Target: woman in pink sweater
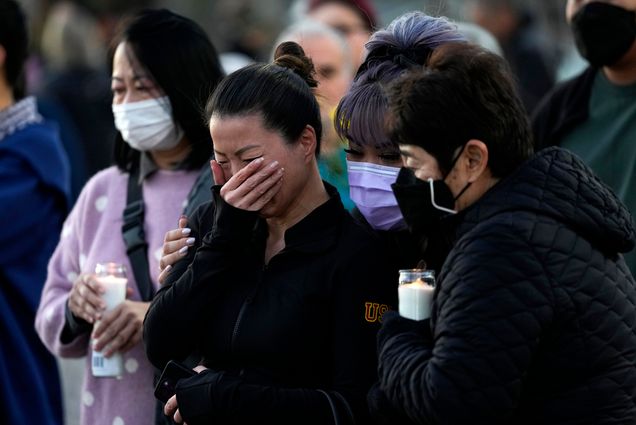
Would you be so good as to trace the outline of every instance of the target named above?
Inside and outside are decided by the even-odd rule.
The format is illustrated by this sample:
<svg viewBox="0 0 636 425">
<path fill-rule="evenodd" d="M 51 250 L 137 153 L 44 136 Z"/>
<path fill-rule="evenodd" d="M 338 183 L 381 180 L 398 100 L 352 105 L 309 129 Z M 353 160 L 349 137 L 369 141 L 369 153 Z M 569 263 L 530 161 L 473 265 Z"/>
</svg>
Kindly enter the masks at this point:
<svg viewBox="0 0 636 425">
<path fill-rule="evenodd" d="M 154 423 L 155 405 L 153 394 L 153 369 L 145 357 L 141 341 L 142 322 L 152 296 L 157 288 L 158 262 L 165 232 L 173 227 L 184 208 L 191 209 L 208 197 L 211 180 L 208 165 L 212 147 L 210 135 L 199 113 L 222 74 L 216 51 L 202 29 L 192 21 L 165 10 L 145 10 L 136 15 L 122 31 L 112 57 L 113 112 L 118 133 L 115 149 L 116 165 L 98 173 L 87 183 L 64 225 L 59 243 L 49 263 L 47 279 L 36 318 L 36 331 L 50 351 L 61 357 L 87 357 L 81 404 L 81 424 L 133 425 Z M 138 187 L 143 201 L 143 228 L 146 243 L 147 271 L 134 273 L 122 234 L 123 217 L 128 195 L 136 190 L 129 188 L 129 179 L 132 187 Z M 124 264 L 128 272 L 128 296 L 126 302 L 106 313 L 93 272 L 98 262 L 115 262 Z M 91 375 L 90 346 L 108 356 L 115 353 L 123 353 L 124 373 L 119 379 L 107 378 L 97 379 Z M 146 288 L 138 282 L 139 275 L 149 282 Z"/>
</svg>

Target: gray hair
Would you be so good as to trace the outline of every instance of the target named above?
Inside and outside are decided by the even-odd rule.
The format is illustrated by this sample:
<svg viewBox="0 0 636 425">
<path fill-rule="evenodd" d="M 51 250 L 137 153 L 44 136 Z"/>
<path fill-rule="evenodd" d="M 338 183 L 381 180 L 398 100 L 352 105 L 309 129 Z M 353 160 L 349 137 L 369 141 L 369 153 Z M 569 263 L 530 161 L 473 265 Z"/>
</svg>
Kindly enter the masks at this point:
<svg viewBox="0 0 636 425">
<path fill-rule="evenodd" d="M 289 26 L 281 32 L 273 45 L 275 47 L 286 41 L 293 41 L 301 45 L 303 39 L 324 38 L 329 38 L 336 42 L 343 54 L 345 61 L 345 67 L 349 72 L 353 73 L 351 55 L 349 46 L 345 38 L 338 32 L 327 25 L 317 21 L 307 18 L 293 24 Z M 272 51 L 271 59 L 273 60 L 274 51 Z"/>
</svg>

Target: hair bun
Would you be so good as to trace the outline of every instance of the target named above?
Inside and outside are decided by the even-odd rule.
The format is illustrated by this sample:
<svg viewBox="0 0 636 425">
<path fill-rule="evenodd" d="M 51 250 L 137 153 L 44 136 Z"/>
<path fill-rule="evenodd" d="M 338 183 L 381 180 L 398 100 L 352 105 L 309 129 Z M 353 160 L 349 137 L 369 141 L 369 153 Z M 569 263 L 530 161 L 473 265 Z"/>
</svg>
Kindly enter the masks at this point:
<svg viewBox="0 0 636 425">
<path fill-rule="evenodd" d="M 300 45 L 294 42 L 288 41 L 280 44 L 276 49 L 274 56 L 274 64 L 291 70 L 302 78 L 307 83 L 309 87 L 314 88 L 318 86 L 318 81 L 314 78 L 315 74 L 313 63 L 310 58 L 306 56 L 304 51 Z"/>
</svg>

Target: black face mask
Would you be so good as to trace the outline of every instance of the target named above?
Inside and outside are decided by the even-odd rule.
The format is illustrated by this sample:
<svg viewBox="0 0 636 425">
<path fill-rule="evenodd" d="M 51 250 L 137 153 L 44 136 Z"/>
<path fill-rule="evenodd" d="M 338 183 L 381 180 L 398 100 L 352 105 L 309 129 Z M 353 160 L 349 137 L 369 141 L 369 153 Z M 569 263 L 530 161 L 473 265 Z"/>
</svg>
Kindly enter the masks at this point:
<svg viewBox="0 0 636 425">
<path fill-rule="evenodd" d="M 456 198 L 443 180 L 424 181 L 417 178 L 411 169 L 401 168 L 395 183 L 391 186 L 409 231 L 415 239 L 430 268 L 439 270 L 451 247 L 453 237 L 451 233 L 455 222 L 454 217 L 456 213 L 453 208 L 456 200 L 470 185 L 469 182 Z"/>
<path fill-rule="evenodd" d="M 579 53 L 592 65 L 597 67 L 610 66 L 619 61 L 628 51 L 636 39 L 636 13 L 614 5 L 600 2 L 592 2 L 582 7 L 573 17 L 571 27 Z"/>
</svg>

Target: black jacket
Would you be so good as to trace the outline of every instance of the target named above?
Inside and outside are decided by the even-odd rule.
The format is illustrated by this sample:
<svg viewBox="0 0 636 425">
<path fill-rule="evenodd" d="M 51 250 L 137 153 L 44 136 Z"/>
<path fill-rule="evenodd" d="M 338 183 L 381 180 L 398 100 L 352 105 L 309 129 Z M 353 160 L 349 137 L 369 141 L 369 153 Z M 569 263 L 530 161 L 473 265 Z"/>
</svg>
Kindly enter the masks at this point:
<svg viewBox="0 0 636 425">
<path fill-rule="evenodd" d="M 168 282 L 157 294 L 146 316 L 144 330 L 147 354 L 151 362 L 160 369 L 170 359 L 181 360 L 194 351 L 200 352 L 209 371 L 179 383 L 176 396 L 184 419 L 190 425 L 216 423 L 280 423 L 333 424 L 334 409 L 342 424 L 351 423 L 350 415 L 363 424 L 367 419 L 366 393 L 376 377 L 375 339 L 382 313 L 396 302 L 397 272 L 386 267 L 382 245 L 372 234 L 356 224 L 343 207 L 335 189 L 328 187 L 332 198 L 286 232 L 284 250 L 264 265 L 264 255 L 267 232 L 266 223 L 256 214 L 231 207 L 220 198 L 216 187 L 214 203 L 207 204 L 192 221 L 203 241 L 184 274 L 176 282 Z"/>
<path fill-rule="evenodd" d="M 636 238 L 632 218 L 615 196 L 577 157 L 560 148 L 548 148 L 537 154 L 514 174 L 501 181 L 462 214 L 455 244 L 446 261 L 439 277 L 430 322 L 414 322 L 387 314 L 378 337 L 380 385 L 390 402 L 418 424 L 636 424 L 636 289 L 634 280 L 620 254 L 632 248 Z"/>
<path fill-rule="evenodd" d="M 564 137 L 580 124 L 588 120 L 589 110 L 589 103 L 594 80 L 600 69 L 589 67 L 580 75 L 559 85 L 547 96 L 543 100 L 534 112 L 532 119 L 532 127 L 535 140 L 535 150 L 537 151 L 545 147 L 560 145 Z"/>
<path fill-rule="evenodd" d="M 373 228 L 362 214 L 357 207 L 350 212 L 354 220 L 369 231 L 374 233 L 381 240 L 385 247 L 388 255 L 387 260 L 393 270 L 397 271 L 403 269 L 411 269 L 415 268 L 425 260 L 421 249 L 417 244 L 414 238 L 407 229 L 401 230 L 378 230 Z"/>
</svg>

